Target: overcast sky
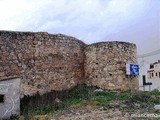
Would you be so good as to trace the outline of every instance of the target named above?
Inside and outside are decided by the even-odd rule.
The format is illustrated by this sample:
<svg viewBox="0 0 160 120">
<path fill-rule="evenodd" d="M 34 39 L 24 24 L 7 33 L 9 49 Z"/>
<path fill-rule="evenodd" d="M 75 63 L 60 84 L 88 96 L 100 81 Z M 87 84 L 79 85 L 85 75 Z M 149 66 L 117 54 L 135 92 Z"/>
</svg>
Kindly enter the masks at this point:
<svg viewBox="0 0 160 120">
<path fill-rule="evenodd" d="M 155 50 L 160 49 L 160 0 L 0 0 L 0 29 L 3 30 L 26 31 L 32 31 L 36 32 L 38 31 L 42 31 L 54 34 L 59 33 L 70 35 L 75 37 L 79 39 L 88 44 L 100 41 L 126 41 L 136 43 L 138 48 L 138 54 L 148 53 Z"/>
</svg>

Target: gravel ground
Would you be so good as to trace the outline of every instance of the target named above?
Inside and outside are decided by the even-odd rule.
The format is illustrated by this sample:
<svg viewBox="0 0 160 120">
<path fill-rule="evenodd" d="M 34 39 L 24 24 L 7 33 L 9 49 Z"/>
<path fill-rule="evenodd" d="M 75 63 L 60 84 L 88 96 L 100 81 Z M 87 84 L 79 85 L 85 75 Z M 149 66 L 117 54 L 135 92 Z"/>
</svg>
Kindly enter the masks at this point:
<svg viewBox="0 0 160 120">
<path fill-rule="evenodd" d="M 64 110 L 60 112 L 59 112 L 53 116 L 52 120 L 129 120 L 129 117 L 124 114 L 118 109 L 106 109 L 106 110 L 102 108 L 98 108 L 100 109 L 89 110 L 81 109 L 70 109 Z"/>
</svg>

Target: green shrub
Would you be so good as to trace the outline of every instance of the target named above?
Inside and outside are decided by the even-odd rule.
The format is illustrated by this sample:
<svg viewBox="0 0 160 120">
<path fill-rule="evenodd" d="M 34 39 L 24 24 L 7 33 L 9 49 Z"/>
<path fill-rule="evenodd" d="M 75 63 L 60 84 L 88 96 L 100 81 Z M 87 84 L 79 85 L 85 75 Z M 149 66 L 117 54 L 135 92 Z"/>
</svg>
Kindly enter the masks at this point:
<svg viewBox="0 0 160 120">
<path fill-rule="evenodd" d="M 151 96 L 152 95 L 160 95 L 160 91 L 155 89 L 156 90 L 150 91 Z"/>
<path fill-rule="evenodd" d="M 97 97 L 96 100 L 97 102 L 102 103 L 106 103 L 108 101 L 107 98 Z"/>
<path fill-rule="evenodd" d="M 117 97 L 118 99 L 123 100 L 130 98 L 131 94 L 130 92 L 121 92 Z"/>
<path fill-rule="evenodd" d="M 8 119 L 11 120 L 19 120 L 19 116 L 17 115 L 10 115 L 12 116 Z"/>
</svg>

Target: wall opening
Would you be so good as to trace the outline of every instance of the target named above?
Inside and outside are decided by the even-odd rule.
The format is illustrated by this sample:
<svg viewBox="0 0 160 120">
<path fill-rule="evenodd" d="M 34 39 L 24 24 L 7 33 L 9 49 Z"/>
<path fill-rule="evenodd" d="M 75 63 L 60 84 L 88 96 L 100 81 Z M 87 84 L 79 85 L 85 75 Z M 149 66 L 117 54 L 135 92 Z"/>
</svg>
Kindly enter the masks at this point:
<svg viewBox="0 0 160 120">
<path fill-rule="evenodd" d="M 113 76 L 111 75 L 113 74 L 109 73 L 110 76 Z"/>
<path fill-rule="evenodd" d="M 109 49 L 112 49 L 114 47 L 111 45 L 109 45 Z"/>
<path fill-rule="evenodd" d="M 156 71 L 156 76 L 157 78 L 158 74 Z"/>
<path fill-rule="evenodd" d="M 4 95 L 2 94 L 0 94 L 0 103 L 4 103 Z"/>
<path fill-rule="evenodd" d="M 74 53 L 74 56 L 77 57 L 78 57 L 78 53 Z"/>
</svg>

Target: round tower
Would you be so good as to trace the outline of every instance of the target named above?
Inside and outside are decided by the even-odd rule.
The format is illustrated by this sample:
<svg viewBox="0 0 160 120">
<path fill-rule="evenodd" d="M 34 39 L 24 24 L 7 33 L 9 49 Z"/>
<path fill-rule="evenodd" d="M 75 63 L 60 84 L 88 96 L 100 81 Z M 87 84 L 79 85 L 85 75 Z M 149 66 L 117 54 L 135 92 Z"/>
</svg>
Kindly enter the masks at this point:
<svg viewBox="0 0 160 120">
<path fill-rule="evenodd" d="M 84 68 L 85 72 L 86 83 L 90 85 L 97 86 L 103 89 L 117 90 L 120 89 L 126 90 L 129 88 L 128 81 L 128 77 L 126 74 L 126 68 L 125 66 L 126 62 L 135 63 L 137 63 L 136 46 L 135 44 L 124 42 L 112 41 L 114 42 L 102 42 L 89 45 L 85 48 L 85 56 L 86 56 Z M 137 77 L 133 76 L 131 78 L 131 89 L 134 89 L 136 85 L 136 78 Z"/>
</svg>

